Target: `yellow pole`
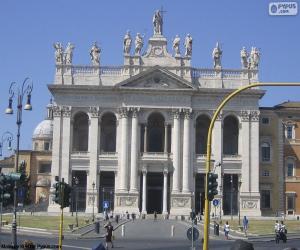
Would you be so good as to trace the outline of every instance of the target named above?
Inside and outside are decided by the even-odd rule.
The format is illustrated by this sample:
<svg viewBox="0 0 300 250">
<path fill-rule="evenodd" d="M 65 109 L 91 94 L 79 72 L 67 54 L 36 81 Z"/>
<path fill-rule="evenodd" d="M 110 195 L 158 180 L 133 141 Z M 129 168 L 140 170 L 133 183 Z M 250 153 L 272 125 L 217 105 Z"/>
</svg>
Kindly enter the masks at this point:
<svg viewBox="0 0 300 250">
<path fill-rule="evenodd" d="M 207 177 L 210 170 L 211 153 L 211 149 L 212 131 L 217 117 L 222 109 L 228 102 L 230 100 L 241 92 L 250 88 L 261 86 L 300 86 L 300 83 L 253 83 L 246 86 L 240 87 L 242 88 L 237 89 L 228 95 L 221 103 L 218 107 L 214 114 L 209 127 L 207 141 L 207 149 L 206 166 L 206 170 L 205 197 L 205 202 L 204 231 L 204 235 L 203 250 L 208 250 L 209 248 L 208 244 L 209 240 L 209 238 L 210 212 L 209 214 L 210 203 L 208 199 L 207 181 Z"/>
<path fill-rule="evenodd" d="M 62 250 L 62 240 L 63 224 L 63 208 L 61 208 L 60 222 L 59 235 L 59 250 Z"/>
</svg>

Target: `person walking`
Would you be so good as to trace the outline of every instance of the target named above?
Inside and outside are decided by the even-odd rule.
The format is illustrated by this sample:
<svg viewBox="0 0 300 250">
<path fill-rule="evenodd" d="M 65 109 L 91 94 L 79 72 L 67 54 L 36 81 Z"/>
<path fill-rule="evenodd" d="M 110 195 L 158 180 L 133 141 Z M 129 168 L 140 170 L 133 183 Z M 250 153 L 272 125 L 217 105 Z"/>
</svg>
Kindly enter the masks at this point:
<svg viewBox="0 0 300 250">
<path fill-rule="evenodd" d="M 224 226 L 225 239 L 228 240 L 229 239 L 229 235 L 230 227 L 228 223 L 228 221 L 226 221 L 226 224 Z"/>
<path fill-rule="evenodd" d="M 245 237 L 247 237 L 247 233 L 249 225 L 249 222 L 246 216 L 244 216 L 243 221 L 243 228 L 245 235 Z"/>
<path fill-rule="evenodd" d="M 157 213 L 158 212 L 154 211 L 154 221 L 158 220 L 157 219 Z"/>
<path fill-rule="evenodd" d="M 109 241 L 111 243 L 111 247 L 113 248 L 113 246 L 114 248 L 112 239 L 114 228 L 113 230 L 113 225 L 112 227 L 110 220 L 104 227 L 106 230 L 106 246 L 105 244 L 106 250 L 108 250 L 108 245 Z"/>
</svg>

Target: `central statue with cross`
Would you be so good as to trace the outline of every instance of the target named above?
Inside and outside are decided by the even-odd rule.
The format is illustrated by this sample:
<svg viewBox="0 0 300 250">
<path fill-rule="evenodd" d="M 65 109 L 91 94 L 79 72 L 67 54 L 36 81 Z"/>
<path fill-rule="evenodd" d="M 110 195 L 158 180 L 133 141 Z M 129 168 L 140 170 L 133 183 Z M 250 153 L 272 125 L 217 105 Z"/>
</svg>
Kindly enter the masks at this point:
<svg viewBox="0 0 300 250">
<path fill-rule="evenodd" d="M 163 21 L 162 11 L 160 10 L 156 10 L 153 17 L 154 33 L 154 35 L 162 35 L 162 31 Z"/>
</svg>

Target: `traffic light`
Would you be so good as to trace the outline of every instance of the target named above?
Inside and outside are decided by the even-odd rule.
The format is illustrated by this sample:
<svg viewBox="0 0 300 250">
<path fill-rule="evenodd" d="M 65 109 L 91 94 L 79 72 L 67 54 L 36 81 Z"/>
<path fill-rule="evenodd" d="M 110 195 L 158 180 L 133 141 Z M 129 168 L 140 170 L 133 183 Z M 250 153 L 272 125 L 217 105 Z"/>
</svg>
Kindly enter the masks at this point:
<svg viewBox="0 0 300 250">
<path fill-rule="evenodd" d="M 7 176 L 2 173 L 0 175 L 0 202 L 2 202 L 2 203 L 10 199 L 11 197 L 10 193 L 12 192 L 11 188 L 12 186 Z"/>
<path fill-rule="evenodd" d="M 218 194 L 217 187 L 218 187 L 218 183 L 217 181 L 218 175 L 210 172 L 207 175 L 207 190 L 208 200 L 211 201 L 215 198 L 213 197 Z"/>
<path fill-rule="evenodd" d="M 60 199 L 61 198 L 60 195 L 60 182 L 56 182 L 58 183 L 53 184 L 53 188 L 55 188 L 54 193 L 53 201 L 58 204 L 61 204 Z"/>
<path fill-rule="evenodd" d="M 68 207 L 70 206 L 71 192 L 71 188 L 67 183 L 63 183 L 63 201 L 62 208 Z"/>
</svg>

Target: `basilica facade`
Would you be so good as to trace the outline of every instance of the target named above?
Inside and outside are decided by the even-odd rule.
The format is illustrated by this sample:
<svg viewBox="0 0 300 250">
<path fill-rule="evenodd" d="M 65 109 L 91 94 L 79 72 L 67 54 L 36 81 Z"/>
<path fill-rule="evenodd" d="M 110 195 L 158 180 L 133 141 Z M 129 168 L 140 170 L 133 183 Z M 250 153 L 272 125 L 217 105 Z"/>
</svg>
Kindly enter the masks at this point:
<svg viewBox="0 0 300 250">
<path fill-rule="evenodd" d="M 178 35 L 173 42 L 173 53 L 168 51 L 168 40 L 164 37 L 161 16 L 156 12 L 153 20 L 154 32 L 144 47 L 144 37 L 137 33 L 134 42 L 128 31 L 124 38 L 124 64 L 120 66 L 102 66 L 101 50 L 95 42 L 90 51 L 91 65 L 81 66 L 72 64 L 73 45 L 69 43 L 65 50 L 59 42 L 55 44 L 56 69 L 54 81 L 48 87 L 54 98 L 53 117 L 52 185 L 57 175 L 72 186 L 77 178 L 79 197 L 79 210 L 91 213 L 94 208 L 96 212 L 102 212 L 104 208 L 116 213 L 132 212 L 145 214 L 154 212 L 171 215 L 188 215 L 192 209 L 202 213 L 204 208 L 205 165 L 207 133 L 212 116 L 221 101 L 235 89 L 258 81 L 259 52 L 253 47 L 250 56 L 244 47 L 241 52 L 241 69 L 224 69 L 221 62 L 223 52 L 217 43 L 212 55 L 212 68 L 205 69 L 192 66 L 192 35 L 186 35 L 183 52 Z M 211 168 L 218 174 L 218 206 L 211 210 L 218 214 L 237 214 L 239 210 L 247 216 L 260 216 L 259 167 L 259 100 L 265 92 L 257 87 L 246 91 L 235 98 L 225 107 L 215 123 L 213 131 L 212 156 Z M 50 199 L 48 211 L 59 211 L 59 206 Z"/>
</svg>

